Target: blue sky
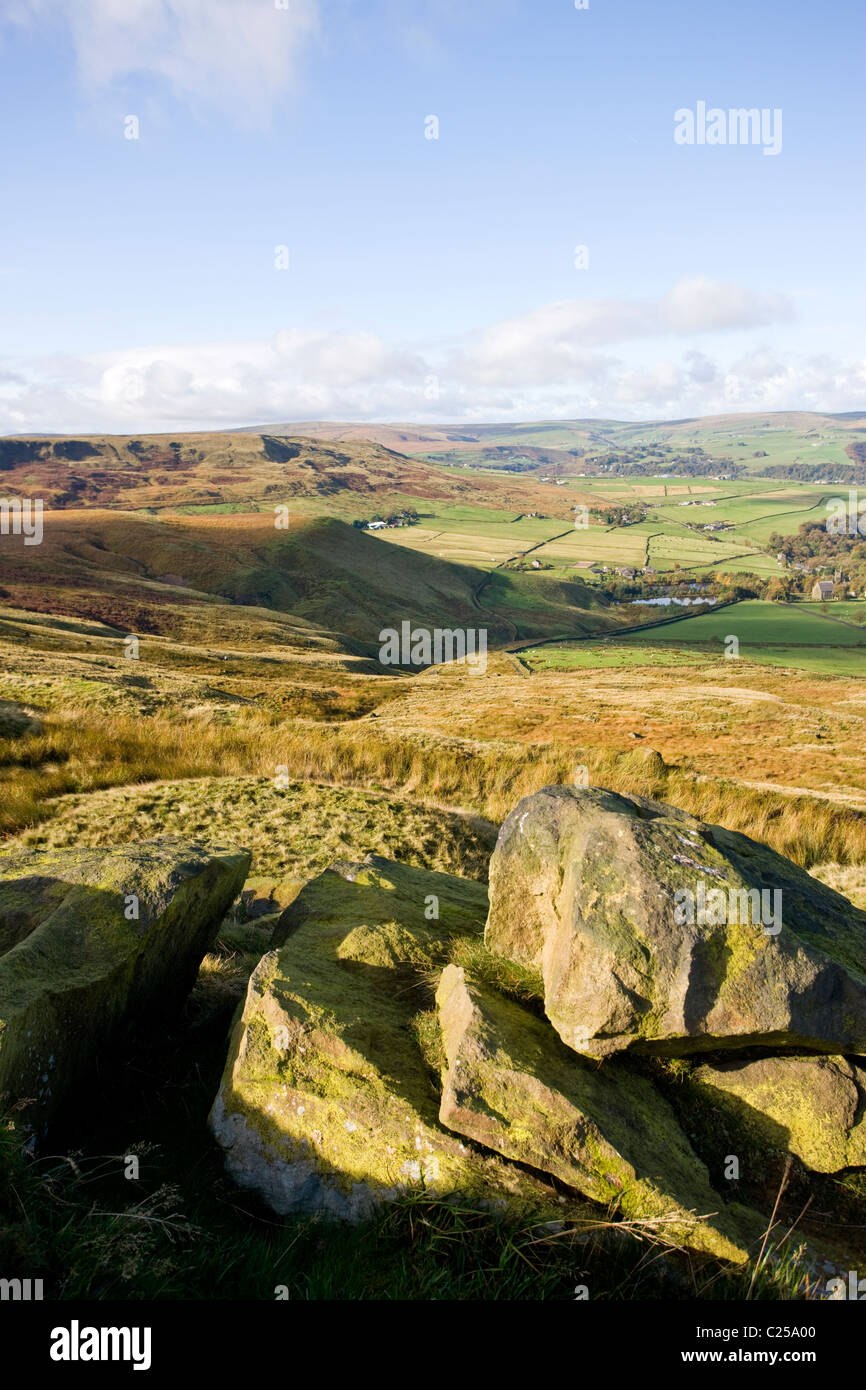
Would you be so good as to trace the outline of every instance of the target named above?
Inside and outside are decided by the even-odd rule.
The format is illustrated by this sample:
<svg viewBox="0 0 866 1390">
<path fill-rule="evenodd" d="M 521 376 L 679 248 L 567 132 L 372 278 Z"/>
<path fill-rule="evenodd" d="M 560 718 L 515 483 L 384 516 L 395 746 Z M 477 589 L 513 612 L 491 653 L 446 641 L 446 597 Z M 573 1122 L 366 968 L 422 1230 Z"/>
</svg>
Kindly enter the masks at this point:
<svg viewBox="0 0 866 1390">
<path fill-rule="evenodd" d="M 866 14 L 859 0 L 703 4 L 690 0 L 593 0 L 579 11 L 572 0 L 287 0 L 127 0 L 0 0 L 0 117 L 4 126 L 3 210 L 0 232 L 0 432 L 166 430 L 300 419 L 468 420 L 582 416 L 651 418 L 751 409 L 855 409 L 866 405 L 863 316 L 864 61 Z M 707 107 L 781 111 L 781 150 L 767 155 L 759 144 L 675 144 L 674 112 Z M 424 138 L 429 116 L 438 118 L 438 139 Z M 287 247 L 288 269 L 276 268 L 276 247 Z M 575 246 L 586 246 L 586 268 L 575 267 Z M 138 139 L 126 139 L 130 115 L 138 119 Z"/>
</svg>

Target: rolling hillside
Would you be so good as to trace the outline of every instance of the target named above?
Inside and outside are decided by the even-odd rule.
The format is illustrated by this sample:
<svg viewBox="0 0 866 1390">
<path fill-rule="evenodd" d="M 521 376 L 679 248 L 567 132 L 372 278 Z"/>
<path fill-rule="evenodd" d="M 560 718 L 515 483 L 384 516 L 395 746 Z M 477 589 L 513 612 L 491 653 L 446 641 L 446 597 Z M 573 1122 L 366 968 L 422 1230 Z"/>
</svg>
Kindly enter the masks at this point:
<svg viewBox="0 0 866 1390">
<path fill-rule="evenodd" d="M 45 506 L 60 509 L 101 508 L 148 511 L 238 512 L 271 511 L 278 505 L 289 505 L 295 513 L 325 512 L 351 519 L 429 499 L 459 501 L 469 497 L 486 505 L 526 510 L 548 500 L 549 488 L 543 488 L 533 479 L 501 479 L 480 476 L 469 480 L 423 460 L 413 459 L 366 438 L 334 445 L 298 435 L 298 426 L 289 434 L 277 432 L 209 432 L 174 435 L 0 438 L 0 491 L 6 496 L 42 497 Z"/>
<path fill-rule="evenodd" d="M 470 457 L 474 454 L 494 458 L 496 450 L 524 446 L 528 460 L 544 463 L 558 451 L 579 450 L 591 453 L 628 448 L 641 444 L 661 444 L 673 447 L 700 446 L 713 456 L 733 458 L 735 462 L 750 462 L 749 471 L 760 472 L 761 462 L 754 453 L 764 454 L 764 468 L 799 456 L 805 464 L 815 463 L 814 448 L 821 459 L 852 464 L 861 458 L 866 436 L 866 413 L 771 412 L 735 414 L 666 421 L 627 421 L 583 419 L 486 424 L 451 425 L 311 422 L 269 426 L 275 433 L 296 432 L 320 441 L 339 441 L 344 445 L 369 441 L 411 455 Z"/>
<path fill-rule="evenodd" d="M 492 581 L 475 568 L 388 544 L 334 518 L 318 517 L 278 531 L 268 515 L 150 517 L 106 511 L 46 512 L 43 543 L 32 548 L 10 535 L 0 547 L 0 599 L 19 609 L 69 615 L 105 623 L 127 632 L 156 633 L 204 641 L 208 632 L 246 645 L 275 640 L 274 614 L 292 619 L 282 639 L 304 647 L 330 643 L 349 654 L 374 657 L 379 649 L 379 631 L 407 621 L 430 628 L 486 627 L 490 647 L 524 636 L 614 629 L 619 622 L 604 600 L 577 579 L 527 588 L 527 576 L 500 574 Z M 252 613 L 257 615 L 252 627 L 267 628 L 267 638 L 256 638 L 250 626 Z"/>
</svg>

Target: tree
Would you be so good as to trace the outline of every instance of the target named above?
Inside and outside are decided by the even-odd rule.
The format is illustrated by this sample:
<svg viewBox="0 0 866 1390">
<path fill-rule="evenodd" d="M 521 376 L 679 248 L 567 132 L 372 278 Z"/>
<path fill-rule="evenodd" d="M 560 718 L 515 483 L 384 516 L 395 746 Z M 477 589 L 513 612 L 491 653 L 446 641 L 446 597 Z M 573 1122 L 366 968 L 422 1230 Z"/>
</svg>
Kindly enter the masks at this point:
<svg viewBox="0 0 866 1390">
<path fill-rule="evenodd" d="M 796 582 L 793 576 L 779 576 L 772 579 L 768 584 L 765 595 L 768 600 L 776 602 L 789 602 L 795 594 L 797 589 Z"/>
</svg>

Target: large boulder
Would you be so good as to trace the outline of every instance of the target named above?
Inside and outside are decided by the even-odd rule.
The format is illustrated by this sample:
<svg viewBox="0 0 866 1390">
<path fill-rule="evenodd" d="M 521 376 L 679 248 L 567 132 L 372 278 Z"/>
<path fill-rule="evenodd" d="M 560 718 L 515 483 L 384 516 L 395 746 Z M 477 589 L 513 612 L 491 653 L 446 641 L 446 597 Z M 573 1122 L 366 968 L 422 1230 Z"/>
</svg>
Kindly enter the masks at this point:
<svg viewBox="0 0 866 1390">
<path fill-rule="evenodd" d="M 423 1033 L 433 999 L 431 979 L 437 977 L 455 935 L 481 938 L 487 907 L 486 891 L 480 883 L 396 864 L 371 855 L 361 862 L 337 864 L 310 882 L 282 916 L 274 932 L 275 949 L 265 955 L 252 975 L 243 1009 L 234 1029 L 225 1074 L 211 1114 L 211 1128 L 224 1151 L 228 1173 L 241 1185 L 254 1189 L 279 1213 L 313 1213 L 349 1221 L 363 1220 L 385 1202 L 411 1190 L 563 1215 L 570 1210 L 552 1189 L 495 1156 L 480 1154 L 438 1123 L 439 1096 Z"/>
<path fill-rule="evenodd" d="M 832 1052 L 866 1053 L 866 913 L 783 857 L 743 835 L 703 823 L 685 812 L 641 797 L 555 785 L 522 800 L 502 826 L 490 866 L 490 912 L 484 939 L 491 950 L 543 973 L 546 1012 L 566 1044 L 588 1056 L 601 1057 L 629 1048 L 671 1053 L 762 1044 Z"/>
<path fill-rule="evenodd" d="M 841 1056 L 802 1056 L 782 1055 L 750 1061 L 700 1066 L 689 1079 L 708 1094 L 716 1105 L 722 1106 L 741 1122 L 762 1147 L 782 1149 L 797 1154 L 810 1169 L 828 1174 L 848 1167 L 866 1165 L 866 1068 Z"/>
<path fill-rule="evenodd" d="M 707 1170 L 691 1148 L 670 1106 L 650 1083 L 618 1059 L 599 1065 L 574 1057 L 547 1023 L 488 987 L 467 982 L 463 968 L 450 964 L 443 973 L 436 996 L 445 1055 L 440 1119 L 447 1127 L 513 1160 L 551 1174 L 589 1198 L 655 1230 L 657 1235 L 739 1263 L 746 1259 L 748 1239 L 760 1238 L 759 1217 L 738 1206 L 727 1207 L 710 1185 Z"/>
<path fill-rule="evenodd" d="M 166 839 L 119 848 L 18 851 L 0 856 L 0 1093 L 7 1102 L 22 1103 L 26 1125 L 42 1134 L 61 1101 L 92 1075 L 98 1059 L 114 1055 L 124 1033 L 146 1016 L 162 1015 L 179 1006 L 193 984 L 201 961 L 216 935 L 221 920 L 242 886 L 251 860 L 246 849 L 210 848 L 183 839 Z"/>
</svg>

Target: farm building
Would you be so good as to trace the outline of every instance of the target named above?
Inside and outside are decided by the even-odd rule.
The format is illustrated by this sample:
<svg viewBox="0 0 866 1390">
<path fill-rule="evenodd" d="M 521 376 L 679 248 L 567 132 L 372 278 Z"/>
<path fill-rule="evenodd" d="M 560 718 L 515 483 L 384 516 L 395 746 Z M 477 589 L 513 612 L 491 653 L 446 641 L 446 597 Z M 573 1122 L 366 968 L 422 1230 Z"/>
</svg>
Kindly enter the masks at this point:
<svg viewBox="0 0 866 1390">
<path fill-rule="evenodd" d="M 829 580 L 818 580 L 813 586 L 811 593 L 812 600 L 823 601 L 827 599 L 832 598 L 834 586 L 833 582 Z"/>
</svg>

